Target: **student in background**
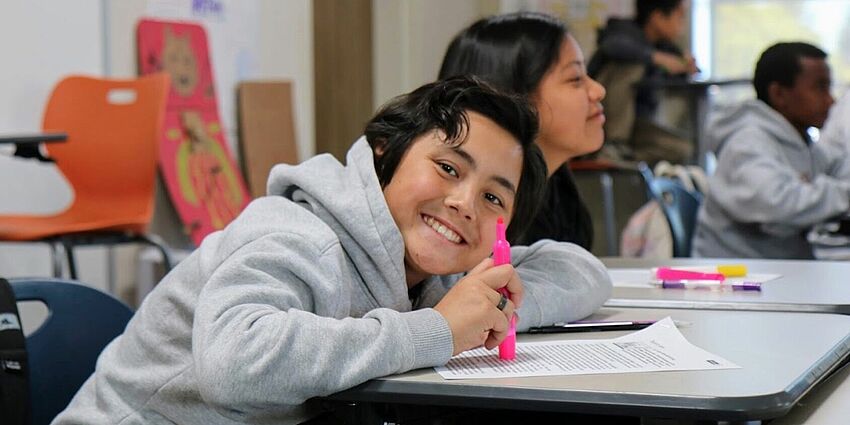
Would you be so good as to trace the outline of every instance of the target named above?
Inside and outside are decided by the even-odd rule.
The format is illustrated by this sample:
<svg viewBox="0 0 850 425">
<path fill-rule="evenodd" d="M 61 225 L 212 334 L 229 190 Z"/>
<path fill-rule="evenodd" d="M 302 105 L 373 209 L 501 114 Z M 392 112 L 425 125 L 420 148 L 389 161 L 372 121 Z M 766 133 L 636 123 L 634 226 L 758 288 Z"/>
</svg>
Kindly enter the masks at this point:
<svg viewBox="0 0 850 425">
<path fill-rule="evenodd" d="M 689 159 L 693 148 L 689 142 L 656 122 L 659 100 L 657 84 L 671 78 L 684 78 L 698 72 L 694 59 L 673 43 L 684 31 L 686 20 L 686 0 L 635 0 L 636 17 L 632 19 L 611 18 L 598 34 L 597 49 L 588 65 L 588 72 L 605 86 L 610 96 L 604 103 L 608 117 L 605 128 L 608 143 L 601 154 L 614 159 L 635 159 L 653 163 L 662 160 L 681 163 Z"/>
<path fill-rule="evenodd" d="M 807 129 L 811 127 L 822 127 L 834 98 L 830 95 L 831 77 L 825 52 L 810 44 L 795 42 L 775 44 L 763 52 L 757 63 L 753 80 L 757 98 L 743 103 L 709 125 L 711 144 L 718 147 L 717 171 L 709 180 L 709 191 L 699 212 L 693 250 L 695 256 L 714 257 L 813 258 L 812 248 L 806 238 L 806 233 L 813 225 L 847 212 L 850 207 L 850 164 L 842 150 L 828 144 L 811 142 Z"/>
<path fill-rule="evenodd" d="M 594 239 L 591 217 L 580 196 L 571 173 L 566 163 L 572 158 L 599 150 L 603 142 L 603 125 L 605 118 L 600 101 L 605 97 L 605 89 L 586 74 L 583 53 L 563 22 L 551 16 L 538 13 L 520 12 L 481 19 L 459 33 L 448 47 L 439 73 L 440 79 L 457 75 L 475 75 L 488 81 L 499 88 L 527 96 L 539 113 L 540 132 L 537 143 L 544 155 L 550 176 L 546 189 L 546 197 L 530 228 L 521 240 L 526 244 L 542 239 L 573 242 L 589 250 Z"/>
<path fill-rule="evenodd" d="M 149 424 L 292 423 L 320 413 L 308 399 L 337 392 L 377 377 L 445 364 L 452 355 L 483 345 L 492 349 L 504 338 L 512 312 L 519 311 L 518 329 L 580 318 L 596 310 L 610 293 L 611 282 L 601 262 L 576 245 L 546 241 L 512 250 L 513 265 L 492 266 L 491 254 L 498 216 L 507 220 L 510 239 L 529 223 L 546 176 L 542 157 L 534 142 L 538 118 L 523 99 L 500 94 L 472 79 L 459 78 L 428 84 L 385 105 L 367 125 L 364 136 L 351 147 L 344 166 L 329 155 L 319 155 L 297 166 L 279 165 L 271 171 L 268 196 L 253 201 L 229 226 L 207 237 L 198 249 L 165 277 L 143 303 L 125 330 L 100 356 L 95 373 L 54 423 L 145 423 Z M 501 286 L 513 293 L 513 300 L 499 309 Z"/>
</svg>

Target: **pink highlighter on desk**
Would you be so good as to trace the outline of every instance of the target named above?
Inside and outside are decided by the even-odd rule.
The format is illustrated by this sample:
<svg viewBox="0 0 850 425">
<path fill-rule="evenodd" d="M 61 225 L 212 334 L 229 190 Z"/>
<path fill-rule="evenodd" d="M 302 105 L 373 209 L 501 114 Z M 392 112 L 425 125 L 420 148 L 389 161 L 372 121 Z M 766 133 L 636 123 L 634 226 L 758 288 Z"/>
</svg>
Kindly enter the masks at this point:
<svg viewBox="0 0 850 425">
<path fill-rule="evenodd" d="M 726 279 L 723 273 L 710 273 L 677 269 L 666 267 L 660 267 L 653 270 L 656 279 L 665 281 L 684 280 L 711 280 L 722 281 Z"/>
<path fill-rule="evenodd" d="M 739 264 L 731 265 L 720 265 L 713 267 L 709 267 L 710 271 L 706 271 L 704 267 L 691 268 L 663 267 L 653 268 L 652 273 L 655 279 L 662 280 L 713 280 L 722 281 L 730 277 L 743 277 L 747 275 L 747 269 L 745 265 Z"/>
<path fill-rule="evenodd" d="M 493 253 L 494 265 L 511 264 L 510 253 L 510 246 L 506 239 L 506 227 L 502 217 L 499 217 L 497 223 L 497 237 L 493 247 Z M 516 355 L 516 316 L 514 315 L 510 321 L 508 335 L 499 346 L 499 358 L 505 360 L 514 360 Z M 510 292 L 504 287 L 499 289 L 499 292 L 510 299 Z"/>
<path fill-rule="evenodd" d="M 727 289 L 753 291 L 761 291 L 761 282 L 740 282 L 734 281 L 730 283 L 726 279 L 730 277 L 742 277 L 747 275 L 746 265 L 723 265 L 714 267 L 712 271 L 692 270 L 668 267 L 652 268 L 651 273 L 651 282 L 664 288 L 674 288 L 685 289 L 690 288 L 713 289 Z"/>
</svg>

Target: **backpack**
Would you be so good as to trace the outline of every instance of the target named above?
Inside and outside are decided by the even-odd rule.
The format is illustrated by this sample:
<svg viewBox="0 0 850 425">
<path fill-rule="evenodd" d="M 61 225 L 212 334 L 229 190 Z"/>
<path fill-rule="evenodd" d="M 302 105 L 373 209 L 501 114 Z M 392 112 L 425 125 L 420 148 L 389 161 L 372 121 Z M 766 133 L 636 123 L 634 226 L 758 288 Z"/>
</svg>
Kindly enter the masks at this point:
<svg viewBox="0 0 850 425">
<path fill-rule="evenodd" d="M 657 202 L 650 200 L 640 208 L 630 217 L 621 237 L 620 256 L 635 258 L 662 259 L 672 258 L 673 252 L 673 242 L 670 227 L 664 214 Z M 680 182 L 687 191 L 706 193 L 708 188 L 707 178 L 704 171 L 699 166 L 691 166 L 673 165 L 665 161 L 660 161 L 653 170 L 654 176 L 673 178 Z"/>
<path fill-rule="evenodd" d="M 6 279 L 0 278 L 0 415 L 3 419 L 3 425 L 21 425 L 29 423 L 30 396 L 29 391 L 29 368 L 25 343 L 25 336 L 22 329 L 21 322 L 17 307 L 15 295 L 10 284 Z"/>
</svg>

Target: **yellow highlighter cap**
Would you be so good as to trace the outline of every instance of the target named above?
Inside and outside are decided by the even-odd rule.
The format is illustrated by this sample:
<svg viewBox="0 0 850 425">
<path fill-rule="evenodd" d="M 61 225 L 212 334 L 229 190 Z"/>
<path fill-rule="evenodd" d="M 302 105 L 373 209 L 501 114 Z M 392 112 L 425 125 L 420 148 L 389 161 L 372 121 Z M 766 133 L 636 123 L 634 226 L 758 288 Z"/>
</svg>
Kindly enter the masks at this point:
<svg viewBox="0 0 850 425">
<path fill-rule="evenodd" d="M 743 277 L 747 275 L 747 267 L 742 264 L 737 264 L 733 265 L 721 265 L 717 266 L 717 272 L 721 273 L 726 277 Z"/>
</svg>

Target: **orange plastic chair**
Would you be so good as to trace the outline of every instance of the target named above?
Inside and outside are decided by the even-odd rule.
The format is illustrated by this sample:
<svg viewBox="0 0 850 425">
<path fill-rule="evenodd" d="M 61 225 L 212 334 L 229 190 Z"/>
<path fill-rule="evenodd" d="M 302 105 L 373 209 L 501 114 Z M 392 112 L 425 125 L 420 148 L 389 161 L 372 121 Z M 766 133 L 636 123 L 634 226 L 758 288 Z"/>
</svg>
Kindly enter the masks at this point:
<svg viewBox="0 0 850 425">
<path fill-rule="evenodd" d="M 164 256 L 166 269 L 170 269 L 170 256 L 167 248 L 157 236 L 145 235 L 153 213 L 159 131 L 164 113 L 169 81 L 166 74 L 155 74 L 132 80 L 115 80 L 73 76 L 62 79 L 53 90 L 44 113 L 43 127 L 44 131 L 62 131 L 68 134 L 66 143 L 54 143 L 45 148 L 75 192 L 73 201 L 67 209 L 55 215 L 0 215 L 0 241 L 43 241 L 51 244 L 54 276 L 59 277 L 61 273 L 61 260 L 57 254 L 58 245 L 62 245 L 66 254 L 71 278 L 77 279 L 73 250 L 75 245 L 110 244 L 135 242 L 154 245 Z"/>
</svg>

